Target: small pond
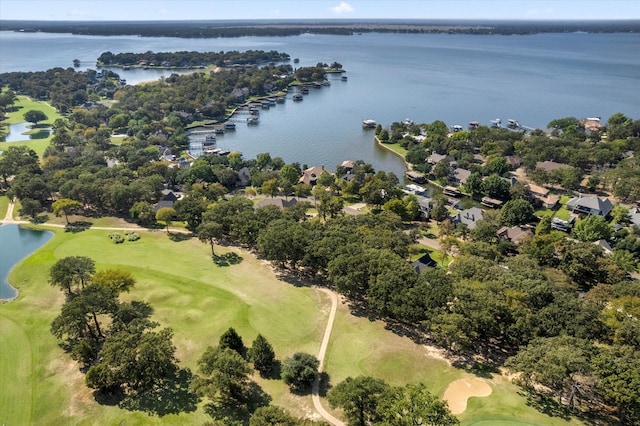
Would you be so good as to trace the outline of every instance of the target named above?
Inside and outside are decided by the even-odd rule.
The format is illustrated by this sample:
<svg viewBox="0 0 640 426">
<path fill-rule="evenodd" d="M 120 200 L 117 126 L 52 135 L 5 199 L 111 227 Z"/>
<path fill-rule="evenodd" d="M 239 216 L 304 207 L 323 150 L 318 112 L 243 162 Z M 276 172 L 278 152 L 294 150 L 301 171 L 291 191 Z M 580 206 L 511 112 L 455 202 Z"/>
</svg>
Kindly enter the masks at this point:
<svg viewBox="0 0 640 426">
<path fill-rule="evenodd" d="M 8 277 L 10 270 L 19 262 L 34 252 L 41 247 L 53 237 L 53 233 L 46 231 L 36 231 L 23 228 L 15 224 L 4 224 L 0 226 L 0 300 L 11 300 L 18 296 L 18 291 L 8 283 Z"/>
<path fill-rule="evenodd" d="M 51 133 L 51 128 L 40 128 L 38 132 L 33 134 L 27 135 L 22 134 L 33 130 L 29 127 L 30 123 L 23 122 L 23 123 L 9 125 L 4 129 L 8 130 L 8 134 L 4 136 L 0 136 L 0 142 L 15 142 L 28 140 L 43 139 L 47 138 Z"/>
</svg>

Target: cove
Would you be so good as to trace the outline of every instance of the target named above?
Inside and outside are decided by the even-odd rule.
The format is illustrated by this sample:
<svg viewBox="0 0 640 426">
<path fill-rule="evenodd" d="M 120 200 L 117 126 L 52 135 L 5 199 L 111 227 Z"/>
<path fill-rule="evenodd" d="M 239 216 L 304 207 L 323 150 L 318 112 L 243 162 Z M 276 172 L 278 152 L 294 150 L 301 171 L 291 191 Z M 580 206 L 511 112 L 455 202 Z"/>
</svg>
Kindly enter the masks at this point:
<svg viewBox="0 0 640 426">
<path fill-rule="evenodd" d="M 49 231 L 38 231 L 22 228 L 16 224 L 5 224 L 0 226 L 0 300 L 6 301 L 15 299 L 18 295 L 18 290 L 10 285 L 8 281 L 8 276 L 11 269 L 19 262 L 34 252 L 41 247 L 53 237 L 53 233 Z"/>
</svg>

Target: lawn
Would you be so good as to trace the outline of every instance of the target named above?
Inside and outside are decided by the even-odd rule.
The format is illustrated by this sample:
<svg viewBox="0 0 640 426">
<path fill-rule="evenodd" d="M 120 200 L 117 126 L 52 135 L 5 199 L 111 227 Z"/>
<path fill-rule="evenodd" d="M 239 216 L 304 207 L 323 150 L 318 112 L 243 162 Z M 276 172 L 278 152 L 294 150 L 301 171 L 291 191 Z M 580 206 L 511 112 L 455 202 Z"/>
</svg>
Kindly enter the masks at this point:
<svg viewBox="0 0 640 426">
<path fill-rule="evenodd" d="M 0 423 L 9 424 L 201 424 L 209 419 L 200 407 L 196 412 L 158 417 L 96 403 L 86 386 L 77 365 L 58 346 L 48 329 L 64 300 L 62 293 L 47 284 L 48 269 L 58 259 L 73 255 L 89 256 L 97 261 L 97 269 L 120 268 L 131 272 L 137 280 L 136 287 L 122 298 L 147 301 L 154 309 L 152 319 L 174 330 L 174 341 L 181 366 L 196 370 L 196 361 L 208 345 L 216 345 L 219 337 L 228 327 L 234 326 L 248 347 L 259 332 L 273 344 L 280 361 L 298 350 L 317 354 L 326 323 L 330 304 L 325 294 L 311 287 L 291 285 L 277 279 L 271 267 L 248 252 L 232 247 L 215 246 L 218 255 L 233 251 L 243 258 L 239 264 L 217 267 L 211 259 L 209 246 L 194 239 L 171 241 L 164 231 L 142 232 L 140 241 L 115 245 L 107 237 L 109 231 L 89 230 L 75 234 L 56 229 L 52 240 L 12 271 L 9 279 L 21 291 L 17 300 L 0 305 L 0 387 L 12 392 L 0 392 Z M 347 306 L 339 305 L 325 364 L 332 386 L 347 377 L 367 374 L 383 378 L 394 385 L 423 381 L 440 397 L 450 382 L 469 374 L 428 353 L 428 349 L 386 329 L 384 323 L 351 314 Z M 490 382 L 494 392 L 490 397 L 471 400 L 469 409 L 459 417 L 465 425 L 478 421 L 504 420 L 529 422 L 535 424 L 568 424 L 561 420 L 549 418 L 527 406 L 511 383 L 498 377 Z M 281 381 L 257 379 L 258 383 L 272 396 L 274 405 L 284 406 L 299 417 L 313 411 L 310 397 L 292 395 Z"/>
<path fill-rule="evenodd" d="M 8 118 L 1 123 L 4 124 L 16 124 L 25 122 L 24 113 L 30 110 L 39 110 L 43 112 L 47 115 L 48 119 L 44 122 L 37 124 L 40 126 L 45 125 L 50 126 L 57 119 L 62 117 L 51 105 L 45 102 L 35 101 L 25 96 L 17 96 L 18 99 L 14 105 L 13 110 L 8 113 Z M 53 135 L 43 139 L 39 139 L 29 140 L 29 136 L 25 135 L 24 141 L 10 142 L 0 142 L 0 151 L 6 150 L 10 146 L 16 146 L 27 145 L 37 153 L 40 158 L 41 158 Z M 0 136 L 6 135 L 6 129 L 0 127 Z"/>
<path fill-rule="evenodd" d="M 9 203 L 9 200 L 7 196 L 1 194 L 0 199 L 0 220 L 3 220 L 6 214 Z"/>
</svg>

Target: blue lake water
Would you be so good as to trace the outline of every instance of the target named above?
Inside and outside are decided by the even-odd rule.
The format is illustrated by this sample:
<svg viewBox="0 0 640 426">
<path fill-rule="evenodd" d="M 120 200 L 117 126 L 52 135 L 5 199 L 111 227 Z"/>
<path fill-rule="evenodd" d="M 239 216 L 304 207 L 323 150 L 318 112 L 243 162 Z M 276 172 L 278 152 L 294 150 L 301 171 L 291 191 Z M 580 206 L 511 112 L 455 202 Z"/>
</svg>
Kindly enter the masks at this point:
<svg viewBox="0 0 640 426">
<path fill-rule="evenodd" d="M 50 135 L 51 129 L 45 128 L 39 129 L 41 130 L 36 133 L 28 135 L 24 135 L 23 133 L 31 131 L 32 129 L 26 126 L 30 126 L 32 124 L 23 122 L 7 126 L 8 133 L 4 136 L 0 136 L 0 142 L 14 142 L 31 140 L 38 139 L 42 139 L 46 138 Z"/>
<path fill-rule="evenodd" d="M 46 231 L 36 231 L 22 228 L 15 224 L 4 224 L 0 226 L 0 300 L 9 300 L 15 298 L 18 294 L 17 290 L 9 284 L 8 277 L 10 270 L 19 262 L 41 247 L 52 238 L 53 233 Z M 19 286 L 20 282 L 15 284 Z"/>
<path fill-rule="evenodd" d="M 487 125 L 495 118 L 514 118 L 527 127 L 544 127 L 552 119 L 569 116 L 582 117 L 600 116 L 605 120 L 614 113 L 621 112 L 633 118 L 640 118 L 640 34 L 596 34 L 576 33 L 521 36 L 481 36 L 434 34 L 368 34 L 349 36 L 314 35 L 310 34 L 291 37 L 253 37 L 202 39 L 78 36 L 63 34 L 0 32 L 0 72 L 44 70 L 55 66 L 70 67 L 74 58 L 82 60 L 81 69 L 94 66 L 96 58 L 104 51 L 119 52 L 171 51 L 185 50 L 208 51 L 261 49 L 282 51 L 300 60 L 299 67 L 338 61 L 347 70 L 348 82 L 333 78 L 331 86 L 311 91 L 302 102 L 287 101 L 261 113 L 260 125 L 250 126 L 238 123 L 238 130 L 218 137 L 218 147 L 241 151 L 247 159 L 264 152 L 303 164 L 322 164 L 331 169 L 346 159 L 363 159 L 377 168 L 402 174 L 405 167 L 399 158 L 374 144 L 372 132 L 362 131 L 361 120 L 371 118 L 384 125 L 410 118 L 419 123 L 428 123 L 440 118 L 449 125 L 466 125 L 471 119 Z M 166 76 L 167 71 L 148 70 L 119 71 L 129 84 Z"/>
</svg>

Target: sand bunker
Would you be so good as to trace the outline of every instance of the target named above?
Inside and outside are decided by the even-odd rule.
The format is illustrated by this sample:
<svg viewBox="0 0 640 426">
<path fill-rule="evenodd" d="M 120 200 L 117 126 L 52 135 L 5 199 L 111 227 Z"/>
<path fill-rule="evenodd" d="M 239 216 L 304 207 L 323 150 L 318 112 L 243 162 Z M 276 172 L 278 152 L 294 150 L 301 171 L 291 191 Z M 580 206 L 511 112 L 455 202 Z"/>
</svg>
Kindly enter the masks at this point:
<svg viewBox="0 0 640 426">
<path fill-rule="evenodd" d="M 486 381 L 482 379 L 474 377 L 460 379 L 455 381 L 450 384 L 444 393 L 443 398 L 447 403 L 452 414 L 460 414 L 464 412 L 467 406 L 467 400 L 471 397 L 484 397 L 488 396 L 492 393 L 492 389 Z"/>
</svg>

